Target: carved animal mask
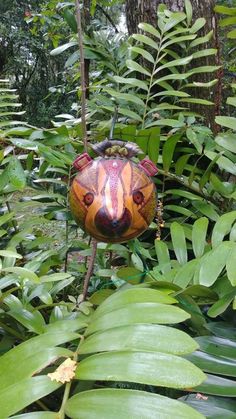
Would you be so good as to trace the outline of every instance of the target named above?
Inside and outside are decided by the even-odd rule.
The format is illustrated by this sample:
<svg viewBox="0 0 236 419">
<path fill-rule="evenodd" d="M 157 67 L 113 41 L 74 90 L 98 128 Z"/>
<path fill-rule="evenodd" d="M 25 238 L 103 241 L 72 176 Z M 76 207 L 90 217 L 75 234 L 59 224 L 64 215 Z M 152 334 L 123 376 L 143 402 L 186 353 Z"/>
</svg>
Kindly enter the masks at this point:
<svg viewBox="0 0 236 419">
<path fill-rule="evenodd" d="M 149 176 L 155 174 L 157 170 L 153 163 L 146 159 L 137 164 L 127 158 L 113 157 L 100 157 L 92 160 L 86 152 L 76 159 L 74 165 L 79 171 L 73 181 L 70 192 L 70 205 L 72 213 L 79 226 L 98 241 L 116 243 L 124 242 L 138 236 L 146 230 L 153 219 L 156 211 L 156 189 L 154 184 Z"/>
</svg>

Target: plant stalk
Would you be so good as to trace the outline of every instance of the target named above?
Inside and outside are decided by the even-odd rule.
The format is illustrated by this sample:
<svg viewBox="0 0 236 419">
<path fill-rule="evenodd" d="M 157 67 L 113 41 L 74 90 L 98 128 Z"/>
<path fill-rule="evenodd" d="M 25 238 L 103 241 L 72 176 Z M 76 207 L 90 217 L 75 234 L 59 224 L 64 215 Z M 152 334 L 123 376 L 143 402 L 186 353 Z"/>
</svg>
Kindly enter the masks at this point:
<svg viewBox="0 0 236 419">
<path fill-rule="evenodd" d="M 84 56 L 83 41 L 82 32 L 81 17 L 80 4 L 80 0 L 76 0 L 75 5 L 76 3 L 76 16 L 77 24 L 78 38 L 80 55 L 80 59 L 81 87 L 81 121 L 82 135 L 84 147 L 84 151 L 88 153 L 88 140 L 86 122 L 86 94 L 85 73 L 85 63 Z"/>
</svg>

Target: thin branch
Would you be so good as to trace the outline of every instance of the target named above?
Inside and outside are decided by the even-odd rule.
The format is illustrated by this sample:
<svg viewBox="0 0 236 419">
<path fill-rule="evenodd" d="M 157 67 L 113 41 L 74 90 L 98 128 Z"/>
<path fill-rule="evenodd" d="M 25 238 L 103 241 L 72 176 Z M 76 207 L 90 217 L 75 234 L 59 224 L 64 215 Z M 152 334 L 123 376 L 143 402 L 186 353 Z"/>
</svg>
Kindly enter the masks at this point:
<svg viewBox="0 0 236 419">
<path fill-rule="evenodd" d="M 82 135 L 84 146 L 84 151 L 88 153 L 88 139 L 87 135 L 86 118 L 86 94 L 85 73 L 85 65 L 84 56 L 83 41 L 82 34 L 81 17 L 80 4 L 80 0 L 76 0 L 76 17 L 77 23 L 78 37 L 80 56 L 80 61 L 81 83 L 81 121 Z"/>
<path fill-rule="evenodd" d="M 97 9 L 99 9 L 104 15 L 111 24 L 117 34 L 119 32 L 113 20 L 107 12 L 98 4 L 96 4 Z"/>
<path fill-rule="evenodd" d="M 84 281 L 83 290 L 83 300 L 85 300 L 87 295 L 88 288 L 90 279 L 93 272 L 94 266 L 97 250 L 97 242 L 98 241 L 94 240 L 92 242 L 92 254 L 89 261 L 88 268 Z"/>
</svg>

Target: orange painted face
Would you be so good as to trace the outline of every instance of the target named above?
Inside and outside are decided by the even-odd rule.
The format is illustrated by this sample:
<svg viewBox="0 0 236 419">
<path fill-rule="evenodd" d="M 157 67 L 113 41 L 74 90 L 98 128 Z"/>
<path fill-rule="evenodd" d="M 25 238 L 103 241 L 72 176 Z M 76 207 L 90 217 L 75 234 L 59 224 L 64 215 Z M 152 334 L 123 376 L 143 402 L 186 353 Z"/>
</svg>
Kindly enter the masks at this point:
<svg viewBox="0 0 236 419">
<path fill-rule="evenodd" d="M 144 169 L 130 160 L 123 158 L 98 158 L 93 160 L 88 157 L 85 166 L 84 164 L 73 181 L 70 193 L 70 205 L 73 216 L 82 229 L 99 241 L 105 242 L 118 243 L 126 241 L 138 236 L 146 230 L 153 219 L 155 215 L 156 207 L 156 188 L 150 177 L 146 174 Z"/>
</svg>

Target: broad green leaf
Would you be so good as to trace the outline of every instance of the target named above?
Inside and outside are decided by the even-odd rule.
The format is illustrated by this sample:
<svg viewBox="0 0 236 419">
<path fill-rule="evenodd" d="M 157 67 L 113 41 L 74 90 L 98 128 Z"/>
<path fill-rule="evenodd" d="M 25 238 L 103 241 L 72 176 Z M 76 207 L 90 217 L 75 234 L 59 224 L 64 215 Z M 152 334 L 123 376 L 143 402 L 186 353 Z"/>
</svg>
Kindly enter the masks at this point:
<svg viewBox="0 0 236 419">
<path fill-rule="evenodd" d="M 199 67 L 196 67 L 192 68 L 189 72 L 190 75 L 203 73 L 207 73 L 216 71 L 221 67 L 219 66 L 203 66 Z"/>
<path fill-rule="evenodd" d="M 181 265 L 183 265 L 188 262 L 187 261 L 188 257 L 187 252 L 186 242 L 184 230 L 182 226 L 178 223 L 177 222 L 173 222 L 170 229 L 171 233 L 172 242 L 176 257 L 178 261 Z"/>
<path fill-rule="evenodd" d="M 212 29 L 209 33 L 202 37 L 199 37 L 194 40 L 190 43 L 190 48 L 192 48 L 204 43 L 209 42 L 210 38 L 211 39 L 213 35 L 213 31 Z"/>
<path fill-rule="evenodd" d="M 88 335 L 95 332 L 110 329 L 112 324 L 112 327 L 116 327 L 135 324 L 146 323 L 168 324 L 173 323 L 173 324 L 178 323 L 185 320 L 190 317 L 189 314 L 175 306 L 158 303 L 131 303 L 127 306 L 125 306 L 107 313 L 103 314 L 98 317 L 95 317 L 88 327 L 86 333 Z M 98 309 L 102 307 L 102 304 Z"/>
<path fill-rule="evenodd" d="M 216 336 L 202 336 L 195 339 L 199 345 L 202 351 L 214 355 L 228 358 L 232 358 L 236 359 L 236 342 L 232 340 L 228 339 L 224 339 Z"/>
<path fill-rule="evenodd" d="M 204 253 L 204 251 L 206 243 L 206 238 L 209 220 L 205 217 L 201 217 L 193 224 L 192 231 L 192 240 L 193 250 L 196 258 L 200 258 Z"/>
<path fill-rule="evenodd" d="M 95 312 L 93 317 L 96 318 L 104 314 L 123 307 L 128 306 L 132 303 L 157 303 L 172 304 L 177 301 L 172 297 L 167 295 L 161 291 L 151 289 L 147 288 L 143 289 L 137 288 L 132 288 L 121 291 L 118 291 L 108 298 Z M 127 269 L 126 267 L 122 269 Z"/>
<path fill-rule="evenodd" d="M 28 310 L 24 309 L 20 309 L 18 310 L 12 310 L 8 311 L 8 315 L 9 315 L 18 321 L 23 325 L 29 330 L 39 334 L 43 332 L 43 328 L 45 324 L 44 318 L 43 317 L 39 311 L 34 311 L 32 312 Z"/>
<path fill-rule="evenodd" d="M 145 35 L 141 34 L 133 34 L 132 37 L 133 38 L 138 41 L 147 45 L 154 49 L 159 50 L 159 44 L 157 43 L 151 38 Z"/>
<path fill-rule="evenodd" d="M 1 216 L 0 217 L 0 226 L 4 225 L 5 224 L 11 220 L 15 215 L 15 213 L 13 212 L 9 212 L 11 213 L 7 213 Z"/>
<path fill-rule="evenodd" d="M 78 46 L 78 42 L 76 41 L 71 41 L 58 47 L 54 49 L 50 52 L 50 55 L 54 56 L 57 55 L 61 54 L 61 53 L 70 48 L 74 46 Z"/>
<path fill-rule="evenodd" d="M 227 358 L 210 354 L 201 351 L 197 351 L 193 353 L 186 356 L 187 359 L 189 360 L 204 371 L 207 372 L 216 374 L 229 376 L 234 377 L 236 377 L 236 364 L 235 359 Z"/>
<path fill-rule="evenodd" d="M 185 404 L 158 394 L 154 394 L 149 392 L 127 389 L 113 389 L 109 388 L 105 389 L 92 390 L 78 393 L 68 400 L 66 406 L 66 412 L 67 416 L 73 419 L 125 419 L 129 418 L 136 419 L 144 418 L 155 419 L 173 418 L 178 419 L 204 419 L 203 415 Z"/>
<path fill-rule="evenodd" d="M 143 81 L 139 80 L 135 78 L 127 78 L 118 76 L 114 76 L 113 79 L 118 83 L 127 84 L 131 86 L 132 87 L 137 87 L 142 89 L 146 91 L 148 91 L 148 85 Z"/>
<path fill-rule="evenodd" d="M 0 364 L 3 366 L 2 374 L 0 378 L 0 392 L 5 390 L 7 387 L 17 383 L 22 380 L 30 377 L 43 369 L 48 365 L 53 362 L 57 359 L 63 357 L 68 357 L 72 355 L 72 352 L 65 348 L 52 347 L 48 347 L 41 351 L 37 351 L 26 358 L 20 363 L 17 358 L 10 364 L 7 365 L 3 363 Z M 4 369 L 5 371 L 4 376 L 3 373 Z"/>
<path fill-rule="evenodd" d="M 23 169 L 19 159 L 15 157 L 11 157 L 11 159 L 7 168 L 7 173 L 10 184 L 14 187 L 20 190 L 21 190 L 25 187 L 26 183 L 26 177 Z"/>
<path fill-rule="evenodd" d="M 236 37 L 236 29 L 233 30 L 228 32 L 227 34 L 227 38 L 231 39 L 235 39 Z"/>
<path fill-rule="evenodd" d="M 185 0 L 184 4 L 185 4 L 186 15 L 187 17 L 187 22 L 188 26 L 189 26 L 192 20 L 192 16 L 193 12 L 192 7 L 190 0 Z"/>
<path fill-rule="evenodd" d="M 217 397 L 209 396 L 201 398 L 197 395 L 191 395 L 182 397 L 178 400 L 182 401 L 186 403 L 201 413 L 209 419 L 218 419 L 222 418 L 227 419 L 234 419 L 236 410 L 235 409 L 235 401 L 228 398 Z"/>
<path fill-rule="evenodd" d="M 20 267 L 10 267 L 2 269 L 3 272 L 9 272 L 14 273 L 19 277 L 23 279 L 27 279 L 32 281 L 34 282 L 38 282 L 40 281 L 38 276 L 33 272 L 28 269 Z"/>
<path fill-rule="evenodd" d="M 184 126 L 184 122 L 182 122 L 178 120 L 172 119 L 168 119 L 164 118 L 153 122 L 146 125 L 146 127 L 155 126 L 166 126 L 174 128 L 180 128 Z"/>
<path fill-rule="evenodd" d="M 235 297 L 236 293 L 235 291 L 230 291 L 232 292 L 227 293 L 222 297 L 215 303 L 214 303 L 208 311 L 207 313 L 210 317 L 214 318 L 224 313 L 231 303 Z"/>
<path fill-rule="evenodd" d="M 224 322 L 220 321 L 216 321 L 218 322 L 211 322 L 207 323 L 207 329 L 209 330 L 215 335 L 225 339 L 230 340 L 236 341 L 236 329 L 230 324 L 225 321 Z"/>
<path fill-rule="evenodd" d="M 215 5 L 214 12 L 215 10 L 218 14 L 219 13 L 232 16 L 235 15 L 236 15 L 236 8 L 232 7 L 229 7 L 217 5 L 216 7 Z"/>
<path fill-rule="evenodd" d="M 160 79 L 155 80 L 153 84 L 151 85 L 153 86 L 160 83 L 161 82 L 168 80 L 185 80 L 187 79 L 189 75 L 188 73 L 178 74 L 179 73 L 175 74 L 176 73 L 172 74 L 169 74 L 160 78 Z"/>
<path fill-rule="evenodd" d="M 202 261 L 200 266 L 199 279 L 199 283 L 206 286 L 211 286 L 217 279 L 221 272 L 225 266 L 229 253 L 232 247 L 232 243 L 224 241 L 226 242 L 223 242 L 208 253 L 206 257 Z"/>
<path fill-rule="evenodd" d="M 163 163 L 163 167 L 166 172 L 168 172 L 171 165 L 175 148 L 178 142 L 181 138 L 181 136 L 180 134 L 176 134 L 169 137 L 164 144 L 162 154 Z"/>
<path fill-rule="evenodd" d="M 198 386 L 204 380 L 205 376 L 203 372 L 188 361 L 177 356 L 155 352 L 138 352 L 123 351 L 125 352 L 113 351 L 90 356 L 80 362 L 76 370 L 75 377 L 80 380 L 118 381 L 123 381 L 175 388 L 186 388 Z"/>
<path fill-rule="evenodd" d="M 188 127 L 186 130 L 186 134 L 187 138 L 195 147 L 199 154 L 203 153 L 202 152 L 202 145 L 198 139 L 198 137 L 196 133 L 192 128 Z"/>
<path fill-rule="evenodd" d="M 58 419 L 58 414 L 53 412 L 43 411 L 39 411 L 41 412 L 33 412 L 20 415 L 15 416 L 11 416 L 11 419 Z"/>
<path fill-rule="evenodd" d="M 226 261 L 226 269 L 228 278 L 232 285 L 232 286 L 236 286 L 236 243 L 235 245 L 230 251 L 228 257 Z"/>
<path fill-rule="evenodd" d="M 180 99 L 181 102 L 189 103 L 193 103 L 203 105 L 209 106 L 214 105 L 214 102 L 209 101 L 204 99 L 192 98 L 188 98 L 184 99 Z"/>
<path fill-rule="evenodd" d="M 151 77 L 151 73 L 146 69 L 139 64 L 132 60 L 127 60 L 126 63 L 127 66 L 130 70 L 138 72 L 142 74 L 144 74 L 150 77 Z"/>
<path fill-rule="evenodd" d="M 223 241 L 224 237 L 230 233 L 232 224 L 233 224 L 236 219 L 236 211 L 231 211 L 219 217 L 213 229 L 212 236 L 211 240 L 213 248 L 217 246 Z"/>
<path fill-rule="evenodd" d="M 124 116 L 128 116 L 130 118 L 141 122 L 142 120 L 142 119 L 137 113 L 130 110 L 126 108 L 123 108 L 119 107 L 118 109 L 118 113 L 124 115 Z"/>
<path fill-rule="evenodd" d="M 169 31 L 179 23 L 185 19 L 186 17 L 185 13 L 181 12 L 175 12 L 174 14 L 173 12 L 165 24 L 163 30 L 164 33 Z"/>
<path fill-rule="evenodd" d="M 168 247 L 167 247 L 166 243 L 160 240 L 155 240 L 155 247 L 156 253 L 158 260 L 160 269 L 163 274 L 170 271 L 171 269 L 171 264 Z"/>
<path fill-rule="evenodd" d="M 157 164 L 158 159 L 159 155 L 160 141 L 160 128 L 156 127 L 157 128 L 153 128 L 150 132 L 150 135 L 148 141 L 148 150 L 147 148 L 149 158 L 156 164 Z"/>
<path fill-rule="evenodd" d="M 140 55 L 150 62 L 152 63 L 156 62 L 155 61 L 152 55 L 147 51 L 142 48 L 138 47 L 131 47 L 130 49 L 131 51 Z"/>
<path fill-rule="evenodd" d="M 104 92 L 105 91 L 110 95 L 113 97 L 118 99 L 119 100 L 124 100 L 130 102 L 132 102 L 140 106 L 144 107 L 145 105 L 143 101 L 138 96 L 130 94 L 125 93 L 121 93 L 114 90 L 115 89 L 108 88 L 104 88 Z"/>
<path fill-rule="evenodd" d="M 236 16 L 232 16 L 232 17 L 225 18 L 220 20 L 220 27 L 224 27 L 234 25 L 236 24 Z"/>
<path fill-rule="evenodd" d="M 236 97 L 228 97 L 227 100 L 227 104 L 231 105 L 235 107 L 236 107 Z"/>
<path fill-rule="evenodd" d="M 51 274 L 42 276 L 40 278 L 40 282 L 44 282 L 43 283 L 47 282 L 51 282 L 60 281 L 65 279 L 71 277 L 71 274 L 69 273 L 60 272 L 60 273 Z"/>
<path fill-rule="evenodd" d="M 217 221 L 219 217 L 219 216 L 214 208 L 214 206 L 213 205 L 203 201 L 193 201 L 192 204 L 194 207 L 204 215 L 211 219 L 213 221 Z"/>
<path fill-rule="evenodd" d="M 193 259 L 179 268 L 173 282 L 177 285 L 184 289 L 185 288 L 187 287 L 192 280 L 197 266 L 199 262 L 195 259 Z"/>
<path fill-rule="evenodd" d="M 5 257 L 15 258 L 18 259 L 22 259 L 22 255 L 21 255 L 15 251 L 9 250 L 0 250 L 0 256 Z"/>
<path fill-rule="evenodd" d="M 195 387 L 195 391 L 203 393 L 216 395 L 228 397 L 236 397 L 236 388 L 235 381 L 209 374 L 208 373 L 206 381 L 204 381 L 201 385 L 196 388 Z"/>
<path fill-rule="evenodd" d="M 189 40 L 193 40 L 195 39 L 197 35 L 193 34 L 191 35 L 184 35 L 179 37 L 175 37 L 169 41 L 168 41 L 164 44 L 163 42 L 161 50 L 166 50 L 167 47 L 173 44 L 175 44 L 177 45 L 181 43 Z M 166 36 L 165 38 L 167 38 Z"/>
<path fill-rule="evenodd" d="M 0 392 L 0 400 L 1 412 L 2 418 L 7 418 L 12 415 L 20 411 L 27 406 L 58 389 L 62 384 L 51 380 L 46 376 L 36 376 L 38 377 L 28 378 L 21 380 Z"/>
<path fill-rule="evenodd" d="M 224 127 L 226 127 L 232 129 L 236 131 L 236 119 L 235 117 L 223 116 L 216 116 L 215 120 L 217 124 L 222 125 Z"/>
<path fill-rule="evenodd" d="M 147 23 L 139 23 L 138 26 L 138 28 L 143 30 L 155 36 L 155 37 L 160 38 L 161 36 L 159 32 L 155 27 Z"/>
<path fill-rule="evenodd" d="M 175 60 L 169 61 L 165 64 L 161 65 L 155 72 L 154 74 L 155 74 L 160 71 L 166 68 L 174 67 L 177 66 L 186 65 L 190 63 L 193 57 L 192 55 L 187 57 L 177 59 Z"/>
<path fill-rule="evenodd" d="M 110 351 L 135 351 L 139 350 L 142 351 L 161 352 L 179 355 L 187 354 L 196 350 L 198 346 L 194 340 L 185 333 L 176 329 L 164 326 L 147 324 L 136 324 L 127 326 L 119 327 L 91 335 L 90 337 L 86 338 L 80 347 L 80 353 L 83 354 Z"/>
<path fill-rule="evenodd" d="M 236 154 L 236 135 L 232 133 L 222 133 L 215 137 L 215 142 L 225 149 L 230 151 Z"/>
<path fill-rule="evenodd" d="M 211 49 L 206 49 L 198 51 L 192 54 L 192 55 L 194 59 L 199 58 L 206 57 L 211 55 L 215 55 L 217 53 L 217 49 L 213 48 L 209 48 Z M 207 83 L 206 82 L 206 86 L 208 83 L 210 85 L 205 87 L 209 87 L 213 85 L 217 83 L 218 79 L 213 80 L 214 84 L 211 83 L 213 82 Z M 196 83 L 195 81 L 195 85 L 198 85 L 197 81 Z"/>
</svg>

